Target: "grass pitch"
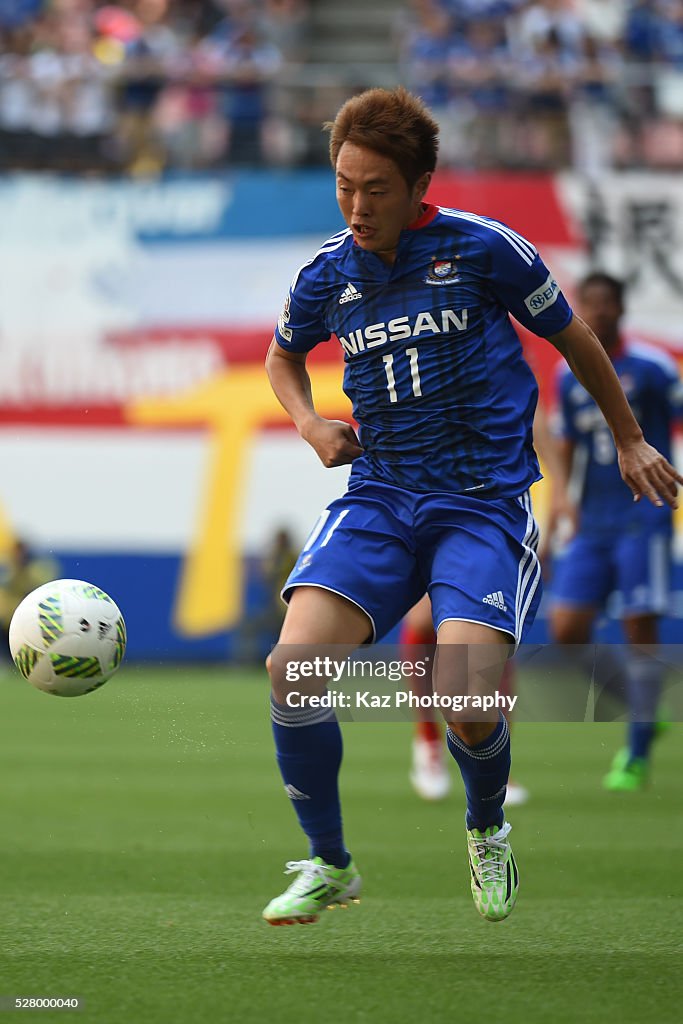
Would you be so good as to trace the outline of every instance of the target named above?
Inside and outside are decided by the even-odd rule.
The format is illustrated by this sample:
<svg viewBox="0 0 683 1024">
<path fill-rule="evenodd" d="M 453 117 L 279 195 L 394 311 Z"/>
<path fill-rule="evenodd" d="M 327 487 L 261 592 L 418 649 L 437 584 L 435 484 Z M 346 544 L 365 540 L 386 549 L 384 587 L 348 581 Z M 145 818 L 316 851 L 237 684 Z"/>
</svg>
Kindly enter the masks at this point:
<svg viewBox="0 0 683 1024">
<path fill-rule="evenodd" d="M 76 700 L 57 700 L 35 691 L 9 670 L 0 677 L 0 995 L 80 996 L 86 1005 L 76 1020 L 141 1024 L 228 1021 L 264 1023 L 470 1021 L 490 1014 L 507 1024 L 603 1022 L 666 1024 L 680 1020 L 683 829 L 680 792 L 683 757 L 677 728 L 660 741 L 650 793 L 625 796 L 603 794 L 599 780 L 622 737 L 621 726 L 518 724 L 514 737 L 514 773 L 533 793 L 529 805 L 509 813 L 522 882 L 518 906 L 509 921 L 493 925 L 479 918 L 471 903 L 464 840 L 464 803 L 457 777 L 453 796 L 443 804 L 423 805 L 408 786 L 410 726 L 386 723 L 345 724 L 346 761 L 342 784 L 348 842 L 366 882 L 361 907 L 329 912 L 313 927 L 271 928 L 259 919 L 263 905 L 285 886 L 284 861 L 307 855 L 282 787 L 272 753 L 264 677 L 220 669 L 127 669 L 99 692 Z M 33 1020 L 64 1019 L 65 1012 L 23 1012 Z"/>
</svg>

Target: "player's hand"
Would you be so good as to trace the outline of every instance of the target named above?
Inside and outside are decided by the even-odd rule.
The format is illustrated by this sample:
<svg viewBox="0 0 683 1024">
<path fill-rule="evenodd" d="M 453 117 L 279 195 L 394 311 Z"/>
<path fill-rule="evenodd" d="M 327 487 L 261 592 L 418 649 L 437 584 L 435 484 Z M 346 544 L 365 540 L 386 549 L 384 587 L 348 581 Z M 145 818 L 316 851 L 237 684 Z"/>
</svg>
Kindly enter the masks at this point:
<svg viewBox="0 0 683 1024">
<path fill-rule="evenodd" d="M 555 551 L 565 546 L 577 532 L 579 524 L 579 511 L 576 505 L 570 498 L 565 487 L 557 485 L 551 485 L 551 490 L 548 514 L 544 528 L 541 533 L 541 539 L 538 550 L 538 556 L 542 566 L 544 578 L 550 578 L 551 556 Z"/>
<path fill-rule="evenodd" d="M 632 492 L 636 503 L 645 495 L 655 506 L 662 507 L 665 503 L 673 509 L 678 508 L 677 495 L 677 484 L 683 484 L 683 478 L 671 464 L 654 448 L 642 439 L 629 446 L 621 448 L 618 453 L 619 466 L 622 477 Z"/>
<path fill-rule="evenodd" d="M 549 539 L 557 536 L 561 542 L 566 544 L 577 532 L 579 525 L 579 510 L 577 506 L 570 498 L 564 486 L 552 485 L 551 490 L 547 532 Z"/>
<path fill-rule="evenodd" d="M 313 447 L 324 466 L 330 468 L 352 463 L 357 458 L 364 453 L 353 428 L 347 422 L 336 420 L 329 420 L 316 416 L 301 432 L 301 436 Z"/>
</svg>

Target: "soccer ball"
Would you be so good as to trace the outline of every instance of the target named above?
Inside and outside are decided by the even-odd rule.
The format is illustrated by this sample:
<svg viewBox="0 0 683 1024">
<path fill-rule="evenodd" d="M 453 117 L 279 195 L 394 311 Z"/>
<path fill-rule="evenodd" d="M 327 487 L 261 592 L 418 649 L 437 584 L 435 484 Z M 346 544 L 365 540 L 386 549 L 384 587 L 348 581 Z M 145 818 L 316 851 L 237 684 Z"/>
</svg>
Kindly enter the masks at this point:
<svg viewBox="0 0 683 1024">
<path fill-rule="evenodd" d="M 97 689 L 111 677 L 122 662 L 126 645 L 126 632 L 123 618 L 116 604 L 104 591 L 89 583 L 77 580 L 63 579 L 44 584 L 27 595 L 15 610 L 9 629 L 9 644 L 12 657 L 19 671 L 32 685 L 45 692 L 60 696 L 79 696 Z"/>
</svg>

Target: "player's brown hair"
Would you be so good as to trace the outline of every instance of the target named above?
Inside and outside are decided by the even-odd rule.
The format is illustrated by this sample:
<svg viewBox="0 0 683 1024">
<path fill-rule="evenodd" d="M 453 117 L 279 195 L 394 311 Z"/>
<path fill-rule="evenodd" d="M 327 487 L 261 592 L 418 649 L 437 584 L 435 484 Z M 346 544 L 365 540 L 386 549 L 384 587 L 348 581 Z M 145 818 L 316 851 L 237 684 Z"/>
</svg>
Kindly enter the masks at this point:
<svg viewBox="0 0 683 1024">
<path fill-rule="evenodd" d="M 423 174 L 435 170 L 439 141 L 439 126 L 421 99 L 402 87 L 393 89 L 373 88 L 347 100 L 337 114 L 334 121 L 324 123 L 323 129 L 330 132 L 330 159 L 334 169 L 342 146 L 346 141 L 386 156 L 394 162 L 411 189 Z"/>
</svg>

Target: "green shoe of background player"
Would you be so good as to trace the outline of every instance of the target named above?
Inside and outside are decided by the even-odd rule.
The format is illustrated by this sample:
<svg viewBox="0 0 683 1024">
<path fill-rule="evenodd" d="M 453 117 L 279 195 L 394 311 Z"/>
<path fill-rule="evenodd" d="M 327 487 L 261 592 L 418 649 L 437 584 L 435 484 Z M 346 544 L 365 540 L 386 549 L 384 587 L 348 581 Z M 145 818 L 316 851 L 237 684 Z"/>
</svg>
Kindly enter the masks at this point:
<svg viewBox="0 0 683 1024">
<path fill-rule="evenodd" d="M 603 780 L 603 788 L 609 791 L 618 792 L 634 792 L 644 789 L 648 783 L 649 771 L 649 761 L 644 758 L 631 759 L 628 748 L 622 748 L 615 756 L 610 770 Z"/>
<path fill-rule="evenodd" d="M 272 900 L 263 911 L 263 918 L 272 925 L 282 925 L 316 923 L 321 911 L 327 908 L 332 909 L 338 906 L 346 908 L 349 902 L 358 903 L 361 886 L 361 878 L 352 860 L 345 868 L 338 868 L 317 857 L 311 860 L 291 861 L 286 864 L 285 875 L 298 872 L 298 876 L 285 892 Z"/>
<path fill-rule="evenodd" d="M 468 852 L 471 876 L 471 890 L 476 909 L 488 921 L 501 921 L 509 915 L 516 902 L 519 886 L 519 876 L 514 856 L 507 838 L 512 827 L 506 821 L 500 828 L 493 826 L 488 828 L 483 832 L 475 828 L 467 831 Z"/>
</svg>

